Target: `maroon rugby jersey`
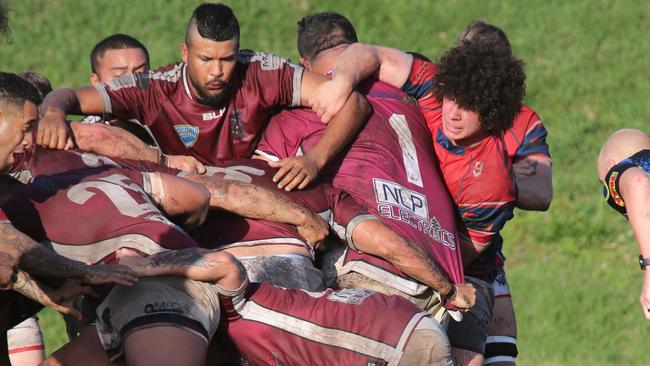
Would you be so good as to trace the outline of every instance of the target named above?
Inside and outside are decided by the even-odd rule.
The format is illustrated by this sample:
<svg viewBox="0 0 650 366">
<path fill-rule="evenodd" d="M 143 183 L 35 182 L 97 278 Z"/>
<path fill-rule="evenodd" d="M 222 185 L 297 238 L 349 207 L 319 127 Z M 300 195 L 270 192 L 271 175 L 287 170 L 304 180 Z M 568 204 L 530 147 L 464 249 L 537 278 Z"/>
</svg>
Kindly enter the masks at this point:
<svg viewBox="0 0 650 366">
<path fill-rule="evenodd" d="M 368 82 L 361 86 L 361 92 L 366 96 L 374 111 L 364 128 L 353 142 L 349 149 L 323 169 L 321 176 L 335 187 L 346 191 L 402 236 L 421 245 L 423 249 L 429 252 L 454 283 L 462 283 L 463 275 L 453 204 L 440 173 L 427 127 L 416 106 L 407 100 L 405 94 L 389 85 L 381 82 Z M 314 146 L 324 132 L 324 127 L 312 110 L 285 110 L 274 116 L 258 146 L 258 150 L 279 158 L 298 155 Z M 352 270 L 386 283 L 387 279 L 391 277 L 389 285 L 412 295 L 423 292 L 426 287 L 407 277 L 387 262 L 372 256 L 350 250 L 346 251 L 346 263 L 339 274 Z"/>
<path fill-rule="evenodd" d="M 220 301 L 222 305 L 222 326 L 227 329 L 227 334 L 240 352 L 243 365 L 398 365 L 405 346 L 412 332 L 427 315 L 408 301 L 398 296 L 388 296 L 365 289 L 345 289 L 338 291 L 330 289 L 323 292 L 310 292 L 298 289 L 287 289 L 266 283 L 252 283 L 238 291 L 220 291 Z"/>
<path fill-rule="evenodd" d="M 277 185 L 271 180 L 276 171 L 263 161 L 247 159 L 238 159 L 222 164 L 218 167 L 207 167 L 207 175 L 254 184 L 277 192 L 289 200 L 298 203 L 319 214 L 335 226 L 345 231 L 345 227 L 352 219 L 361 217 L 368 212 L 347 194 L 339 190 L 324 184 L 311 185 L 308 189 L 289 192 L 277 189 Z M 306 244 L 293 225 L 267 221 L 248 219 L 221 211 L 211 210 L 206 221 L 200 228 L 192 232 L 192 236 L 196 239 L 201 246 L 213 249 L 221 248 L 276 244 L 304 246 L 311 251 L 311 246 Z"/>
<path fill-rule="evenodd" d="M 122 76 L 103 84 L 98 84 L 97 88 L 104 101 L 105 112 L 119 119 L 137 119 L 148 126 L 165 154 L 192 155 L 205 164 L 215 165 L 219 161 L 250 156 L 262 130 L 267 123 L 272 109 L 277 106 L 300 106 L 300 90 L 303 68 L 274 55 L 244 50 L 239 53 L 236 67 L 230 83 L 229 98 L 223 107 L 208 107 L 197 102 L 192 94 L 184 63 L 173 64 L 155 71 Z"/>
<path fill-rule="evenodd" d="M 105 165 L 100 167 L 74 170 L 65 173 L 37 176 L 10 199 L 2 205 L 3 219 L 8 219 L 17 229 L 38 241 L 47 240 L 51 242 L 55 251 L 64 256 L 84 262 L 111 262 L 114 258 L 114 253 L 117 249 L 125 247 L 135 249 L 145 254 L 153 254 L 167 249 L 178 249 L 198 246 L 189 236 L 165 217 L 152 202 L 143 187 L 147 185 L 148 176 L 139 172 Z"/>
</svg>

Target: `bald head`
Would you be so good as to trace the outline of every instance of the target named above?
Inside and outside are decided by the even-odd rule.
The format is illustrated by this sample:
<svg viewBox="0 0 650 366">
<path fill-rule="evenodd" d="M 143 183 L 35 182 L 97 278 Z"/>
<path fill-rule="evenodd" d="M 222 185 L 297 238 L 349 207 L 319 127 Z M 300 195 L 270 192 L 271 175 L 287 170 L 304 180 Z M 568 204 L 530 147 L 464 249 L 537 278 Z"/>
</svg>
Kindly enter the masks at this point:
<svg viewBox="0 0 650 366">
<path fill-rule="evenodd" d="M 650 149 L 650 137 L 642 131 L 635 129 L 622 129 L 614 133 L 606 140 L 600 152 L 598 159 L 598 168 L 599 178 L 602 182 L 610 168 L 624 159 L 643 149 Z"/>
</svg>

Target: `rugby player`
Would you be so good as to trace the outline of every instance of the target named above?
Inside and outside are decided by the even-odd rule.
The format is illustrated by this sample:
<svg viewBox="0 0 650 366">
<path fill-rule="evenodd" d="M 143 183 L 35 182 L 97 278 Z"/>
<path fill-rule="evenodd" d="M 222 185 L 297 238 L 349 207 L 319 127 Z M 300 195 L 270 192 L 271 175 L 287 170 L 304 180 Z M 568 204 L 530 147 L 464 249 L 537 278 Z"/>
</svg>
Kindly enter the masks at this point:
<svg viewBox="0 0 650 366">
<path fill-rule="evenodd" d="M 188 23 L 185 40 L 181 47 L 183 62 L 171 65 L 154 72 L 128 75 L 94 87 L 56 90 L 48 96 L 41 107 L 43 111 L 37 138 L 37 144 L 59 149 L 70 146 L 65 120 L 66 113 L 97 114 L 106 113 L 120 119 L 137 119 L 149 127 L 164 154 L 156 155 L 147 146 L 137 151 L 117 151 L 123 157 L 165 162 L 166 154 L 192 155 L 202 163 L 214 165 L 220 161 L 236 158 L 249 157 L 272 111 L 279 106 L 310 106 L 308 101 L 314 89 L 325 80 L 322 76 L 309 72 L 274 55 L 239 50 L 239 24 L 231 9 L 222 4 L 203 4 L 195 9 Z M 279 169 L 274 178 L 280 187 L 286 189 L 303 188 L 317 176 L 319 170 L 351 140 L 369 113 L 368 105 L 358 93 L 352 93 L 339 113 L 331 118 L 324 116 L 324 122 L 328 122 L 326 132 L 309 155 L 284 159 L 271 165 Z"/>
<path fill-rule="evenodd" d="M 622 129 L 611 135 L 604 144 L 598 158 L 598 170 L 599 178 L 604 184 L 604 194 L 608 204 L 627 218 L 634 232 L 640 252 L 639 259 L 640 266 L 644 273 L 643 285 L 640 297 L 640 301 L 643 313 L 646 319 L 650 320 L 650 270 L 646 268 L 650 265 L 650 137 L 642 131 L 633 129 Z"/>
<path fill-rule="evenodd" d="M 183 231 L 163 215 L 158 207 L 171 217 L 175 217 L 185 226 L 196 226 L 204 220 L 208 208 L 209 192 L 201 185 L 170 175 L 142 172 L 106 165 L 101 165 L 95 168 L 77 169 L 65 173 L 37 176 L 26 186 L 16 183 L 12 197 L 2 204 L 4 218 L 10 219 L 19 228 L 37 240 L 48 241 L 56 252 L 69 258 L 91 263 L 114 263 L 117 250 L 128 248 L 142 255 L 149 255 L 172 249 L 196 247 L 196 243 Z M 107 330 L 102 333 L 108 351 L 119 354 L 125 345 L 127 361 L 138 360 L 152 351 L 146 347 L 160 347 L 172 342 L 180 347 L 166 356 L 170 364 L 203 364 L 209 338 L 211 334 L 210 318 L 219 312 L 210 305 L 197 300 L 204 291 L 200 284 L 171 282 L 162 279 L 152 282 L 144 281 L 136 285 L 128 297 L 111 294 L 125 292 L 121 287 L 114 287 L 103 303 L 112 309 L 100 315 L 100 324 Z M 168 301 L 183 304 L 173 309 L 162 308 L 151 312 L 145 304 L 157 304 L 162 293 Z M 141 308 L 134 305 L 143 303 Z"/>
<path fill-rule="evenodd" d="M 132 258 L 133 269 L 141 276 L 175 275 L 202 281 L 214 282 L 222 308 L 222 328 L 241 355 L 241 361 L 245 364 L 304 365 L 451 365 L 450 350 L 441 326 L 420 309 L 398 296 L 388 296 L 365 289 L 344 289 L 339 291 L 309 292 L 298 289 L 287 289 L 266 283 L 249 283 L 245 270 L 235 258 L 223 252 L 189 249 L 161 254 L 144 259 Z"/>
<path fill-rule="evenodd" d="M 436 157 L 429 153 L 433 148 L 425 123 L 414 104 L 405 102 L 406 95 L 388 84 L 376 82 L 364 84 L 360 89 L 374 109 L 367 123 L 348 149 L 321 172 L 323 179 L 337 188 L 349 193 L 371 213 L 406 240 L 403 245 L 380 257 L 364 251 L 346 247 L 341 257 L 327 255 L 327 263 L 336 262 L 333 276 L 337 286 L 354 288 L 359 287 L 407 297 L 422 309 L 440 311 L 441 297 L 454 297 L 456 293 L 467 300 L 461 307 L 465 309 L 474 306 L 475 290 L 472 285 L 464 284 L 460 251 L 457 246 L 457 235 L 453 205 L 437 167 Z M 258 153 L 267 158 L 282 158 L 308 153 L 323 132 L 323 128 L 314 112 L 303 110 L 286 110 L 273 117 L 258 147 Z M 353 28 L 347 34 L 338 27 L 336 35 L 326 36 L 313 32 L 314 23 L 306 25 L 299 42 L 300 49 L 309 48 L 309 55 L 320 55 L 313 62 L 304 64 L 309 68 L 324 75 L 329 69 L 333 59 L 326 56 L 341 50 L 356 39 Z M 479 302 L 490 308 L 489 294 L 480 295 Z"/>
<path fill-rule="evenodd" d="M 0 255 L 3 259 L 0 280 L 0 285 L 5 290 L 13 289 L 15 291 L 0 291 L 0 334 L 5 334 L 8 329 L 34 314 L 40 309 L 39 303 L 65 313 L 74 313 L 74 310 L 61 304 L 69 298 L 88 291 L 87 287 L 71 282 L 66 282 L 63 287 L 55 290 L 32 279 L 31 274 L 47 278 L 52 277 L 74 279 L 90 284 L 99 284 L 116 282 L 128 285 L 137 280 L 128 268 L 116 266 L 108 267 L 103 265 L 91 266 L 62 257 L 42 246 L 16 229 L 9 220 L 3 220 L 0 224 Z M 38 118 L 37 106 L 40 101 L 38 93 L 31 84 L 14 74 L 0 72 L 0 169 L 5 170 L 14 160 L 14 154 L 22 152 L 25 147 L 30 145 L 31 139 L 28 132 L 32 129 Z M 0 364 L 9 364 L 6 349 L 6 336 L 0 338 Z M 31 303 L 27 298 L 37 301 Z"/>
<path fill-rule="evenodd" d="M 507 220 L 512 218 L 514 207 L 530 210 L 547 210 L 552 197 L 551 160 L 545 140 L 547 133 L 540 119 L 534 111 L 521 103 L 525 87 L 525 77 L 520 61 L 513 57 L 505 34 L 498 28 L 483 22 L 473 22 L 463 34 L 457 46 L 447 52 L 438 66 L 420 57 L 389 48 L 359 44 L 350 45 L 344 52 L 334 55 L 333 79 L 315 93 L 312 102 L 319 113 L 333 113 L 351 88 L 365 78 L 373 76 L 400 88 L 417 99 L 420 109 L 427 122 L 446 183 L 459 209 L 463 235 L 463 255 L 467 273 L 491 283 L 497 296 L 485 350 L 487 364 L 514 364 L 516 355 L 516 323 L 509 290 L 503 268 L 502 239 L 499 232 Z M 467 341 L 472 337 L 462 336 L 472 316 L 463 323 L 450 326 L 449 334 L 457 363 L 482 364 L 482 342 Z"/>
</svg>

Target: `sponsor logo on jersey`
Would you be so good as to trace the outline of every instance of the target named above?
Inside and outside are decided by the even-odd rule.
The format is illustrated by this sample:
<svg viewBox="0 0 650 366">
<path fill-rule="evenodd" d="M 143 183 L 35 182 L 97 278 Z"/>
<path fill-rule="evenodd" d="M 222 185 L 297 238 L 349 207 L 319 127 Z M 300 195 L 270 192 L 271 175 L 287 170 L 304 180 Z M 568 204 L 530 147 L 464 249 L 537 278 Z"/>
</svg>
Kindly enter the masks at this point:
<svg viewBox="0 0 650 366">
<path fill-rule="evenodd" d="M 374 186 L 377 203 L 377 209 L 380 215 L 389 219 L 403 222 L 418 230 L 435 241 L 456 251 L 456 239 L 454 234 L 444 229 L 441 225 L 439 221 L 435 216 L 429 219 L 429 215 L 426 197 L 422 194 L 408 189 L 396 183 L 387 181 L 380 179 L 373 179 Z"/>
<path fill-rule="evenodd" d="M 616 189 L 616 180 L 618 176 L 619 172 L 613 172 L 609 178 L 608 185 L 609 192 L 617 205 L 621 207 L 625 206 L 624 202 L 622 198 Z"/>
<path fill-rule="evenodd" d="M 483 170 L 484 166 L 483 162 L 477 161 L 477 163 L 476 161 L 472 170 L 474 177 L 479 177 L 481 174 Z"/>
<path fill-rule="evenodd" d="M 203 113 L 202 116 L 203 121 L 208 121 L 217 119 L 222 117 L 225 111 L 225 108 L 221 108 L 219 111 L 219 113 L 214 112 L 214 111 L 206 113 Z"/>
<path fill-rule="evenodd" d="M 428 220 L 428 210 L 426 197 L 422 194 L 408 189 L 396 183 L 374 178 L 373 180 L 376 198 L 377 202 L 392 205 L 404 209 L 423 220 Z"/>
<path fill-rule="evenodd" d="M 199 127 L 190 125 L 183 124 L 185 125 L 175 125 L 174 128 L 182 143 L 188 148 L 192 147 L 198 139 L 199 131 Z"/>
<path fill-rule="evenodd" d="M 162 312 L 171 312 L 175 313 L 182 314 L 183 312 L 179 303 L 173 302 L 153 302 L 155 303 L 146 304 L 143 311 L 147 314 Z"/>
</svg>

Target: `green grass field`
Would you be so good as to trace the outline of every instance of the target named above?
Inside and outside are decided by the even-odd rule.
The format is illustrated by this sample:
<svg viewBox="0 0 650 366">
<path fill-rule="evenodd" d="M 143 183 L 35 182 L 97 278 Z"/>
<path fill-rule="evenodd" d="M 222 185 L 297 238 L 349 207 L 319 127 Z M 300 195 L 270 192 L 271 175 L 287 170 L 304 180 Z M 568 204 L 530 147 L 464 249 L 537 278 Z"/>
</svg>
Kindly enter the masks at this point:
<svg viewBox="0 0 650 366">
<path fill-rule="evenodd" d="M 650 5 L 635 1 L 405 1 L 230 1 L 242 26 L 242 47 L 269 51 L 298 60 L 295 45 L 295 23 L 301 16 L 318 11 L 338 11 L 350 18 L 363 42 L 382 44 L 419 52 L 435 59 L 447 48 L 471 19 L 484 18 L 502 27 L 509 36 L 516 54 L 525 61 L 528 77 L 526 102 L 540 113 L 549 131 L 549 142 L 554 160 L 555 197 L 551 209 L 544 213 L 518 213 L 505 232 L 507 265 L 519 321 L 520 365 L 648 365 L 645 352 L 650 334 L 650 324 L 643 320 L 638 301 L 642 278 L 636 260 L 638 254 L 631 231 L 622 217 L 604 205 L 595 169 L 595 160 L 601 144 L 609 133 L 623 127 L 647 128 L 650 111 L 650 44 L 645 38 L 650 32 Z M 0 43 L 0 70 L 19 72 L 30 69 L 48 75 L 56 87 L 87 84 L 90 71 L 88 56 L 90 50 L 99 39 L 116 32 L 130 33 L 149 46 L 153 65 L 160 65 L 177 60 L 186 22 L 196 1 L 165 0 L 153 1 L 10 0 L 12 36 L 10 43 Z M 56 350 L 65 340 L 63 328 L 52 312 L 43 312 L 48 351 Z"/>
</svg>

